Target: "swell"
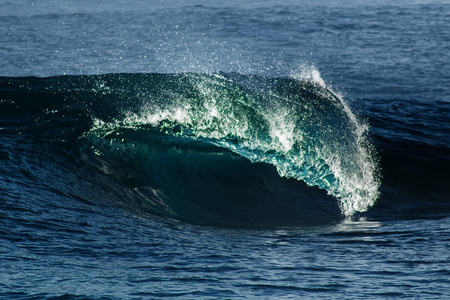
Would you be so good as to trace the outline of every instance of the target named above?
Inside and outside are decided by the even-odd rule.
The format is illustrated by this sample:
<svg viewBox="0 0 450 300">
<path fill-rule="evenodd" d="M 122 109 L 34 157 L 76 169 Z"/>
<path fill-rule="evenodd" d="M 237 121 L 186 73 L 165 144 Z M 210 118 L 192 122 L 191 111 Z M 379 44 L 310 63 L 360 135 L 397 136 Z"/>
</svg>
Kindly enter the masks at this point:
<svg viewBox="0 0 450 300">
<path fill-rule="evenodd" d="M 396 114 L 379 106 L 368 107 L 360 113 L 370 118 L 374 147 L 370 145 L 366 124 L 354 115 L 346 104 L 319 80 L 249 76 L 234 74 L 111 74 L 90 76 L 65 76 L 45 78 L 0 78 L 2 168 L 18 168 L 24 156 L 31 165 L 36 157 L 50 157 L 48 165 L 37 164 L 31 167 L 34 179 L 39 181 L 37 173 L 52 174 L 58 168 L 77 174 L 78 188 L 84 184 L 91 187 L 91 192 L 82 192 L 62 183 L 56 189 L 87 202 L 116 203 L 134 210 L 192 223 L 225 226 L 290 226 L 320 223 L 339 220 L 341 216 L 364 212 L 377 201 L 379 183 L 375 148 L 379 151 L 382 170 L 381 197 L 372 212 L 382 208 L 401 210 L 412 203 L 422 202 L 448 204 L 448 192 L 444 187 L 442 174 L 448 171 L 448 147 L 427 133 L 428 141 L 411 130 L 408 142 L 397 138 L 398 130 L 384 123 L 387 115 L 396 120 Z M 109 191 L 99 198 L 94 196 L 97 188 Z M 408 128 L 408 123 L 397 118 L 399 124 Z M 427 199 L 416 196 L 418 188 Z M 427 183 L 430 189 L 419 185 L 420 181 Z M 48 189 L 48 179 L 41 189 Z M 431 177 L 435 166 L 441 166 Z"/>
</svg>

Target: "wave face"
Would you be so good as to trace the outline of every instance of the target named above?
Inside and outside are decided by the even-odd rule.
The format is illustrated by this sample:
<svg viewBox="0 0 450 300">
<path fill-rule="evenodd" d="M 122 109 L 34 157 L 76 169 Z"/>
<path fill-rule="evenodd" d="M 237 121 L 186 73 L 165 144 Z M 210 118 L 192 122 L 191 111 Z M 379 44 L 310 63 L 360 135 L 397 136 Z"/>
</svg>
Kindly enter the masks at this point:
<svg viewBox="0 0 450 300">
<path fill-rule="evenodd" d="M 130 191 L 146 210 L 158 215 L 198 224 L 231 225 L 268 222 L 284 225 L 330 221 L 365 211 L 374 204 L 379 196 L 380 179 L 378 175 L 376 154 L 367 137 L 368 126 L 356 118 L 344 101 L 319 80 L 295 78 L 272 78 L 231 73 L 205 74 L 184 73 L 180 74 L 118 74 L 83 76 L 64 76 L 45 78 L 1 78 L 1 103 L 10 109 L 3 111 L 4 122 L 2 130 L 13 134 L 19 130 L 34 137 L 39 136 L 42 144 L 51 145 L 50 149 L 65 149 L 60 163 L 78 165 L 104 175 L 112 181 L 116 187 Z"/>
</svg>

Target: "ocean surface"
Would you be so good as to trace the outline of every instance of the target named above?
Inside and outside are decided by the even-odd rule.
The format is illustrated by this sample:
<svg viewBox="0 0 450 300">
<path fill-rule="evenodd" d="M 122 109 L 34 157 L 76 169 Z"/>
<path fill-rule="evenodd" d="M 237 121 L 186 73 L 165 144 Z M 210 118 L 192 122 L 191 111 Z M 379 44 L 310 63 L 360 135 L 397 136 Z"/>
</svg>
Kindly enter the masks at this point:
<svg viewBox="0 0 450 300">
<path fill-rule="evenodd" d="M 273 1 L 144 1 L 0 0 L 0 299 L 236 299 L 450 299 L 450 2 L 437 0 Z"/>
</svg>

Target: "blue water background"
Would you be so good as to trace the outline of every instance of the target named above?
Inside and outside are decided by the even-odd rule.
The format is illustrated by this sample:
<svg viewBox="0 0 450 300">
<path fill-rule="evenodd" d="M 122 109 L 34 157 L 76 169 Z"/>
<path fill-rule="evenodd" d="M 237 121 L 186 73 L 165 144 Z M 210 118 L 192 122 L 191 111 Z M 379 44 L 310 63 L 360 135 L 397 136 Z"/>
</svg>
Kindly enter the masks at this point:
<svg viewBox="0 0 450 300">
<path fill-rule="evenodd" d="M 69 167 L 53 165 L 52 155 L 31 139 L 27 142 L 2 141 L 2 146 L 15 145 L 15 152 L 0 151 L 0 297 L 6 299 L 206 299 L 393 298 L 450 299 L 450 278 L 448 194 L 445 184 L 449 173 L 439 171 L 439 166 L 448 166 L 450 141 L 449 131 L 450 71 L 450 3 L 443 1 L 120 1 L 0 1 L 0 75 L 13 77 L 126 73 L 234 72 L 272 76 L 306 76 L 318 71 L 323 80 L 365 118 L 373 119 L 371 131 L 381 140 L 380 156 L 394 149 L 397 155 L 411 158 L 410 169 L 399 169 L 391 162 L 388 177 L 415 191 L 407 182 L 412 182 L 424 194 L 436 194 L 442 213 L 434 206 L 431 213 L 405 199 L 391 207 L 385 203 L 360 218 L 318 226 L 258 230 L 217 228 L 191 225 L 143 213 L 127 205 L 127 191 L 110 193 L 103 177 L 84 179 Z M 73 196 L 73 191 L 85 191 L 90 201 Z M 428 169 L 424 174 L 417 170 L 417 166 Z M 430 165 L 438 171 L 431 177 Z"/>
<path fill-rule="evenodd" d="M 2 42 L 1 55 L 6 58 L 1 61 L 2 76 L 46 76 L 66 74 L 90 74 L 124 72 L 149 72 L 176 73 L 185 71 L 206 72 L 216 71 L 276 75 L 290 75 L 312 65 L 316 66 L 326 81 L 336 88 L 350 93 L 351 97 L 383 97 L 448 101 L 449 56 L 450 50 L 448 12 L 448 3 L 435 1 L 307 1 L 300 3 L 293 1 L 246 2 L 192 1 L 101 1 L 93 5 L 88 1 L 43 1 L 32 3 L 25 1 L 3 1 L 2 20 Z"/>
</svg>

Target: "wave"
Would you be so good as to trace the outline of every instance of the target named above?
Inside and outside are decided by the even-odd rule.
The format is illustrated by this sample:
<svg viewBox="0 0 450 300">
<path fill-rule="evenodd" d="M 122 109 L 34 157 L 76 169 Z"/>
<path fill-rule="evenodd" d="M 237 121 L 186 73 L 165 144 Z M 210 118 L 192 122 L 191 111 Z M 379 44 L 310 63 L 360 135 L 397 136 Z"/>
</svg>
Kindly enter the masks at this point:
<svg viewBox="0 0 450 300">
<path fill-rule="evenodd" d="M 388 188 L 382 186 L 377 151 L 380 139 L 380 131 L 375 134 L 375 146 L 370 142 L 368 125 L 353 113 L 345 101 L 326 86 L 317 74 L 298 78 L 275 78 L 231 73 L 205 74 L 184 73 L 180 74 L 116 74 L 81 76 L 61 76 L 45 78 L 0 78 L 0 97 L 3 108 L 0 125 L 5 146 L 3 150 L 7 159 L 18 145 L 16 139 L 20 131 L 24 143 L 40 145 L 42 151 L 62 155 L 57 164 L 72 164 L 74 171 L 87 168 L 93 172 L 91 183 L 99 174 L 106 177 L 111 191 L 125 191 L 130 203 L 139 203 L 139 207 L 153 214 L 191 223 L 230 226 L 257 224 L 295 225 L 327 222 L 367 211 Z M 394 183 L 388 173 L 387 182 Z M 386 163 L 382 153 L 381 163 Z"/>
</svg>

